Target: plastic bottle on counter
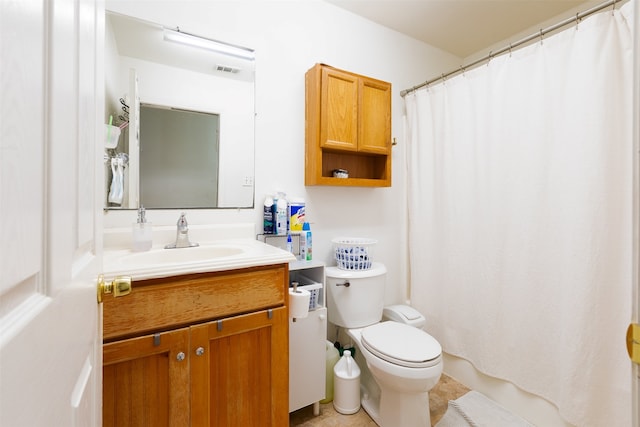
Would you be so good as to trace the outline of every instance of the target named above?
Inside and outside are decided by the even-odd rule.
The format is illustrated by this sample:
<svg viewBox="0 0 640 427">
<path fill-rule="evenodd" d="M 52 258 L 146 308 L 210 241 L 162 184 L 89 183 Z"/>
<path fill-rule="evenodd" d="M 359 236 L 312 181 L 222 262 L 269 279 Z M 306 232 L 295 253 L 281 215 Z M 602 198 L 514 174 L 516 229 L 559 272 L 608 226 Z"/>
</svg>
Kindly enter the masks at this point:
<svg viewBox="0 0 640 427">
<path fill-rule="evenodd" d="M 286 250 L 289 252 L 293 253 L 293 247 L 292 238 L 290 233 L 287 234 Z"/>
<path fill-rule="evenodd" d="M 303 226 L 302 232 L 300 234 L 300 256 L 301 260 L 312 261 L 312 234 L 309 223 L 305 222 Z"/>
<path fill-rule="evenodd" d="M 273 210 L 274 203 L 274 199 L 271 195 L 267 195 L 264 202 L 263 219 L 263 234 L 275 234 L 274 208 Z"/>
<path fill-rule="evenodd" d="M 286 235 L 288 231 L 287 222 L 287 215 L 288 205 L 285 193 L 280 191 L 277 193 L 276 210 L 276 216 L 275 220 L 276 226 L 276 230 L 275 234 L 280 235 Z"/>
</svg>

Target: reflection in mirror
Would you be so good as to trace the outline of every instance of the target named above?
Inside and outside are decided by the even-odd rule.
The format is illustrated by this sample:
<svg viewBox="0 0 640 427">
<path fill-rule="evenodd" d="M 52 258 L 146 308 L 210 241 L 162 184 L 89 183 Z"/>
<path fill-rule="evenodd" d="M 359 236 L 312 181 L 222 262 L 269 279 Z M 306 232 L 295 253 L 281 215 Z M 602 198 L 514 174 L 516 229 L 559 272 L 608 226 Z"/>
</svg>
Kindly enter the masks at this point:
<svg viewBox="0 0 640 427">
<path fill-rule="evenodd" d="M 218 131 L 219 115 L 142 104 L 140 108 L 140 181 L 139 191 L 141 204 L 146 208 L 163 208 L 179 206 L 183 208 L 195 208 L 217 206 L 218 160 Z M 173 171 L 172 175 L 166 174 L 169 170 Z"/>
<path fill-rule="evenodd" d="M 252 208 L 254 201 L 253 181 L 254 173 L 254 63 L 253 50 L 222 44 L 240 54 L 219 53 L 202 47 L 189 46 L 168 39 L 166 34 L 177 33 L 157 24 L 118 14 L 107 12 L 105 46 L 105 90 L 106 104 L 107 138 L 117 142 L 114 148 L 106 148 L 105 163 L 105 205 L 107 209 L 136 209 L 141 205 L 150 208 Z M 179 116 L 182 121 L 174 122 L 172 116 Z M 161 144 L 160 135 L 168 141 Z"/>
</svg>

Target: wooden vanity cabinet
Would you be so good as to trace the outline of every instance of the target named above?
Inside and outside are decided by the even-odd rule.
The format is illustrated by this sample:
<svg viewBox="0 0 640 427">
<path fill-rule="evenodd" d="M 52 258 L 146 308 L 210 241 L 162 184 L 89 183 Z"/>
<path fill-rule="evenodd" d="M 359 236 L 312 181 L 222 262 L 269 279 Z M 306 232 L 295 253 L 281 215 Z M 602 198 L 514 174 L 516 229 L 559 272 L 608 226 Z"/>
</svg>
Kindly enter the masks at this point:
<svg viewBox="0 0 640 427">
<path fill-rule="evenodd" d="M 159 340 L 150 335 L 107 343 L 103 347 L 103 426 L 190 426 L 190 371 L 188 362 L 181 360 L 178 355 L 185 352 L 189 346 L 189 328 L 184 328 L 159 334 Z"/>
<path fill-rule="evenodd" d="M 391 84 L 383 81 L 341 70 L 322 64 L 317 64 L 306 73 L 305 134 L 306 143 L 305 166 L 305 185 L 378 186 L 391 186 Z M 335 178 L 332 173 L 336 169 L 348 170 L 349 178 Z"/>
<path fill-rule="evenodd" d="M 288 265 L 280 265 L 214 273 L 209 273 L 135 282 L 132 293 L 126 297 L 104 300 L 103 386 L 103 426 L 230 426 L 234 425 L 277 426 L 288 425 L 288 313 L 287 309 Z"/>
</svg>

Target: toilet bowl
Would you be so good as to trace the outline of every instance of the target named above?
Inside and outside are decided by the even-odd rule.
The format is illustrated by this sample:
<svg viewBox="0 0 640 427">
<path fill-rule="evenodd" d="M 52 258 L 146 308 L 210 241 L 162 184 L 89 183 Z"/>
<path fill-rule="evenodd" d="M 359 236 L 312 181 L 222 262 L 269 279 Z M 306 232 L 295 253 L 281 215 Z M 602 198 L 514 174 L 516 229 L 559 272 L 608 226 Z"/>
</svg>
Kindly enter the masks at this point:
<svg viewBox="0 0 640 427">
<path fill-rule="evenodd" d="M 430 427 L 428 391 L 439 381 L 442 371 L 442 351 L 440 343 L 420 328 L 425 324 L 424 317 L 413 308 L 402 305 L 383 307 L 383 300 L 386 271 L 383 265 L 374 263 L 371 270 L 353 272 L 331 267 L 326 268 L 328 309 L 328 321 L 344 328 L 367 363 L 360 368 L 374 379 L 374 383 L 368 385 L 363 381 L 362 406 L 380 427 Z"/>
</svg>

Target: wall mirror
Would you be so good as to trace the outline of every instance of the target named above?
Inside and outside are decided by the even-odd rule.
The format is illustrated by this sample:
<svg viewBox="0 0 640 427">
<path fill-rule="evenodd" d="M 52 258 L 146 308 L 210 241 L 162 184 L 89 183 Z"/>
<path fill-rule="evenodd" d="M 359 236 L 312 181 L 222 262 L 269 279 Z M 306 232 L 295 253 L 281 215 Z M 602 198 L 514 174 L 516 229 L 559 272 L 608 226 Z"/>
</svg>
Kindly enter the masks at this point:
<svg viewBox="0 0 640 427">
<path fill-rule="evenodd" d="M 254 203 L 254 173 L 255 63 L 253 50 L 191 35 L 182 29 L 166 28 L 159 24 L 107 11 L 105 26 L 105 98 L 106 102 L 105 149 L 105 209 L 137 209 L 140 205 L 150 209 L 219 208 L 252 208 Z"/>
</svg>

